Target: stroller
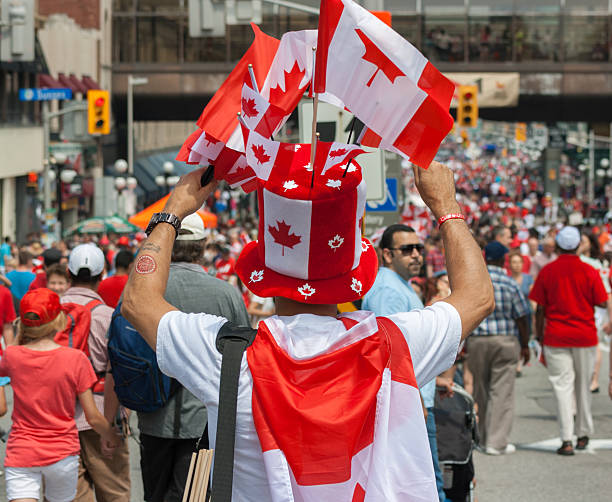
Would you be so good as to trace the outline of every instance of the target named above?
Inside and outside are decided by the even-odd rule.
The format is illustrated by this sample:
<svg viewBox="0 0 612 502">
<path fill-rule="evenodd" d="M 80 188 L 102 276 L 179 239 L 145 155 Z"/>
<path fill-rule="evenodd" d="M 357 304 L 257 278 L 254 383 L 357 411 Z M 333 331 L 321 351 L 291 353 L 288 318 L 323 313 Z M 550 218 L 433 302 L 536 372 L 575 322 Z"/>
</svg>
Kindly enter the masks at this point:
<svg viewBox="0 0 612 502">
<path fill-rule="evenodd" d="M 453 384 L 454 396 L 441 398 L 439 392 L 436 393 L 434 411 L 437 434 L 438 459 L 443 476 L 445 493 L 448 499 L 454 502 L 474 502 L 474 468 L 472 458 L 472 452 L 475 444 L 478 444 L 478 433 L 473 397 L 458 384 Z"/>
</svg>

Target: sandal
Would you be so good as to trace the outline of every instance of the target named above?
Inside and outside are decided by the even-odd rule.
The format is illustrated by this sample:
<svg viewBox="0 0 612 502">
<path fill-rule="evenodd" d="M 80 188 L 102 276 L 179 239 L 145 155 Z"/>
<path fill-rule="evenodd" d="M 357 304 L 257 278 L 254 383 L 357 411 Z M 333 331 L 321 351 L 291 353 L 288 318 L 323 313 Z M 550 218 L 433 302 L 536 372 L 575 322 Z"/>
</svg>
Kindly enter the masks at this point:
<svg viewBox="0 0 612 502">
<path fill-rule="evenodd" d="M 570 456 L 574 455 L 574 449 L 571 441 L 563 441 L 561 447 L 556 450 L 556 453 L 560 455 L 566 456 Z"/>
<path fill-rule="evenodd" d="M 577 438 L 576 449 L 579 450 L 584 450 L 588 447 L 589 440 L 588 436 L 584 436 Z"/>
</svg>

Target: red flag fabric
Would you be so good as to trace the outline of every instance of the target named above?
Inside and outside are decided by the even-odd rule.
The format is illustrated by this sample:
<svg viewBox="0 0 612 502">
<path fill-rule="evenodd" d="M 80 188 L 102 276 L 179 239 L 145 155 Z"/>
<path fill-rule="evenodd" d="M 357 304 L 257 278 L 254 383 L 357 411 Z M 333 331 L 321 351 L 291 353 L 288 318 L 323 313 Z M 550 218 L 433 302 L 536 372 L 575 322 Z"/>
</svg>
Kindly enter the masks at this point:
<svg viewBox="0 0 612 502">
<path fill-rule="evenodd" d="M 360 140 L 363 145 L 385 148 L 400 154 L 423 168 L 427 168 L 433 159 L 441 142 L 454 124 L 449 109 L 455 85 L 440 73 L 418 50 L 378 18 L 351 0 L 327 0 L 321 3 L 314 88 L 315 92 L 333 96 L 360 119 L 366 126 Z"/>
<path fill-rule="evenodd" d="M 275 57 L 280 41 L 262 32 L 255 24 L 251 23 L 255 36 L 254 41 L 206 106 L 196 124 L 218 140 L 226 142 L 236 127 L 237 123 L 236 115 L 240 110 L 240 106 L 242 85 L 248 77 L 248 64 L 252 64 L 258 87 L 263 85 Z"/>
</svg>

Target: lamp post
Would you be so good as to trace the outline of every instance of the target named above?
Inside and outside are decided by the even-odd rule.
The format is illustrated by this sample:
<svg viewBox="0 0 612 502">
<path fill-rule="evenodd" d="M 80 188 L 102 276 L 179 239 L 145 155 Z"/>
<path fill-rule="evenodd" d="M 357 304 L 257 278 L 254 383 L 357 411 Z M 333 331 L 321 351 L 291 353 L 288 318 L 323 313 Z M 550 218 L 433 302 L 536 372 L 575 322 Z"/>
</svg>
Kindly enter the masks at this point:
<svg viewBox="0 0 612 502">
<path fill-rule="evenodd" d="M 163 162 L 163 174 L 155 177 L 155 182 L 159 187 L 166 188 L 164 195 L 168 194 L 172 188 L 178 183 L 179 177 L 173 175 L 174 169 L 174 163 L 170 161 Z"/>
<path fill-rule="evenodd" d="M 115 177 L 114 186 L 118 193 L 117 206 L 117 212 L 122 217 L 127 217 L 125 194 L 124 192 L 126 189 L 131 192 L 137 187 L 137 180 L 132 176 L 125 177 L 129 169 L 129 163 L 124 159 L 117 159 L 114 164 L 114 169 L 119 176 Z"/>
<path fill-rule="evenodd" d="M 62 239 L 63 212 L 62 201 L 63 203 L 62 187 L 62 183 L 69 184 L 73 182 L 77 174 L 73 169 L 65 169 L 64 167 L 67 161 L 67 157 L 65 153 L 58 152 L 50 157 L 49 162 L 49 180 L 55 179 L 56 191 L 56 200 L 57 208 L 56 229 L 58 241 Z"/>
</svg>

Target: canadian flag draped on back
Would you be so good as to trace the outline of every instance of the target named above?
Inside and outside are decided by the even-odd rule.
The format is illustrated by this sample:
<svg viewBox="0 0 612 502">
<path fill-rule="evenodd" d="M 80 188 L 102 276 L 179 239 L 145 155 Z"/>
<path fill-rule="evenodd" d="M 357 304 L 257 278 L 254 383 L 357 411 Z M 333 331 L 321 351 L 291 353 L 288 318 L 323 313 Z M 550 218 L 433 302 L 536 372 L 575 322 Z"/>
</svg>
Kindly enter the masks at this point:
<svg viewBox="0 0 612 502">
<path fill-rule="evenodd" d="M 350 0 L 321 0 L 314 91 L 335 97 L 366 125 L 360 140 L 363 145 L 384 148 L 398 153 L 426 169 L 434 157 L 441 142 L 452 128 L 453 120 L 448 112 L 455 85 L 440 73 L 417 49 L 374 15 Z"/>
</svg>

